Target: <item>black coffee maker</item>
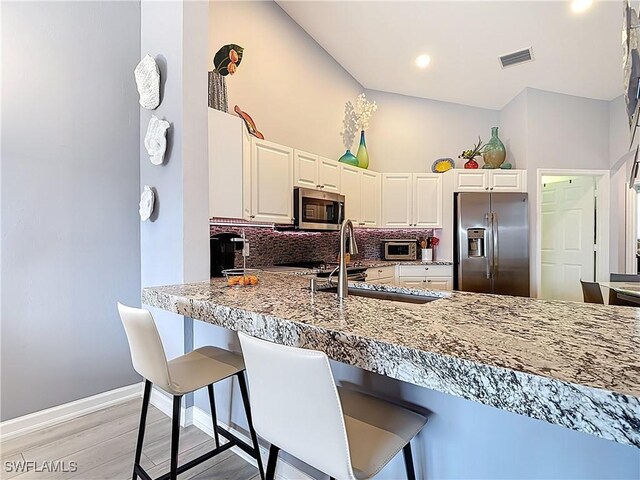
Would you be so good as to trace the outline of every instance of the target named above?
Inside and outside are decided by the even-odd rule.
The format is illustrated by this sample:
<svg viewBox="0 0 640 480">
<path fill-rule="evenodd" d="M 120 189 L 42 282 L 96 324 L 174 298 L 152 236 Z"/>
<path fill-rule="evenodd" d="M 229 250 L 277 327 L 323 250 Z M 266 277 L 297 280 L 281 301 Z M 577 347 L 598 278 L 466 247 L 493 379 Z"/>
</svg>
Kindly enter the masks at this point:
<svg viewBox="0 0 640 480">
<path fill-rule="evenodd" d="M 232 233 L 220 233 L 210 237 L 210 251 L 211 267 L 210 271 L 211 277 L 222 277 L 222 270 L 235 268 L 235 250 L 242 250 L 243 242 L 233 242 L 232 239 L 237 238 L 241 238 L 238 234 Z"/>
</svg>

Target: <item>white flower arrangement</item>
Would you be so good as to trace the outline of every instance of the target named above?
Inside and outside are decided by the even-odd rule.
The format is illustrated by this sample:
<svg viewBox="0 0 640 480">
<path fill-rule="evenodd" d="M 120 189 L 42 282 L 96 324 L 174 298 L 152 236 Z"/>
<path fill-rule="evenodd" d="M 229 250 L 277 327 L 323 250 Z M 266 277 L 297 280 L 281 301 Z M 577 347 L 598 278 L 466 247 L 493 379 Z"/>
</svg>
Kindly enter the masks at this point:
<svg viewBox="0 0 640 480">
<path fill-rule="evenodd" d="M 348 100 L 345 104 L 345 113 L 343 123 L 343 127 L 340 133 L 343 139 L 343 143 L 346 149 L 349 150 L 353 144 L 357 130 L 357 116 L 352 102 Z"/>
<path fill-rule="evenodd" d="M 377 110 L 377 106 L 375 102 L 376 101 L 370 102 L 366 99 L 365 93 L 361 93 L 357 98 L 355 107 L 356 119 L 356 126 L 358 130 L 367 130 L 369 126 L 369 123 L 373 115 Z"/>
</svg>

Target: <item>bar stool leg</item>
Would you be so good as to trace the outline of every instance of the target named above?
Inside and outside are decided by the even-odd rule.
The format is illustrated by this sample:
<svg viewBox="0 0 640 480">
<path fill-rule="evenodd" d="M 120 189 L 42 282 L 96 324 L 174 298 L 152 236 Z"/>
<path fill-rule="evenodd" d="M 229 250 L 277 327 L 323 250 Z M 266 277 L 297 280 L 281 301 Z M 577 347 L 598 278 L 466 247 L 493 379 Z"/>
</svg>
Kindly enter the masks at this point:
<svg viewBox="0 0 640 480">
<path fill-rule="evenodd" d="M 275 444 L 271 444 L 269 452 L 268 460 L 267 464 L 266 479 L 264 480 L 274 480 L 275 476 L 276 464 L 277 464 L 278 454 L 280 449 Z"/>
<path fill-rule="evenodd" d="M 139 429 L 134 463 L 134 467 L 132 476 L 132 480 L 136 480 L 137 476 L 136 467 L 139 466 L 141 457 L 147 416 L 148 409 L 152 384 L 149 380 L 145 380 L 145 384 L 142 405 Z"/>
<path fill-rule="evenodd" d="M 246 383 L 244 375 L 244 371 L 240 371 L 237 375 L 248 424 L 251 437 L 256 456 L 256 458 L 261 479 L 265 480 L 265 474 L 262 462 L 258 440 L 255 430 L 253 426 L 250 405 Z"/>
<path fill-rule="evenodd" d="M 182 396 L 173 396 L 173 403 L 172 425 L 171 448 L 170 471 L 170 480 L 177 480 L 178 453 L 179 449 L 180 420 L 181 400 Z"/>
<path fill-rule="evenodd" d="M 214 391 L 213 384 L 209 384 L 207 387 L 208 391 L 210 406 L 212 420 L 213 426 L 213 431 L 216 448 L 220 446 L 219 436 L 217 428 L 217 417 L 215 404 Z"/>
<path fill-rule="evenodd" d="M 415 472 L 412 455 L 411 446 L 408 442 L 403 449 L 403 453 L 405 464 L 406 471 L 408 480 L 416 480 Z"/>
</svg>

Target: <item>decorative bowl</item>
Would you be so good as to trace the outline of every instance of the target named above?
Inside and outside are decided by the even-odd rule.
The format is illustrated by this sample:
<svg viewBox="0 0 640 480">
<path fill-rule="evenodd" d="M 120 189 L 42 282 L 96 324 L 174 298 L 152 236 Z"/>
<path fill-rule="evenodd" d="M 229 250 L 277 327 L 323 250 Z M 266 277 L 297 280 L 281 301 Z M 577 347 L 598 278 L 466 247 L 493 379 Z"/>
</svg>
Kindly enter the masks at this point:
<svg viewBox="0 0 640 480">
<path fill-rule="evenodd" d="M 223 275 L 226 277 L 228 286 L 236 287 L 253 286 L 257 285 L 259 282 L 259 276 L 260 270 L 256 269 L 244 269 L 241 268 L 237 269 L 227 269 L 222 271 Z"/>
<path fill-rule="evenodd" d="M 455 164 L 452 158 L 440 158 L 435 161 L 432 165 L 432 173 L 443 173 L 451 169 L 455 168 Z"/>
</svg>

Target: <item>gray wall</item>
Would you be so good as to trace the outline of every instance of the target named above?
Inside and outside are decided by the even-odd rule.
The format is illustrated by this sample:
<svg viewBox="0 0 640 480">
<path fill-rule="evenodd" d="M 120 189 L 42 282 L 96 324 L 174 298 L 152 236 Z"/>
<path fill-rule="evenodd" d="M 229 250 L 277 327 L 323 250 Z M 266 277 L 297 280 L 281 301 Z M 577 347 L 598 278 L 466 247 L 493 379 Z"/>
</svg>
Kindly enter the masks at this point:
<svg viewBox="0 0 640 480">
<path fill-rule="evenodd" d="M 140 268 L 139 218 L 137 211 L 139 176 L 139 109 L 132 71 L 139 60 L 140 28 L 140 5 L 135 2 L 2 2 L 2 190 L 1 274 L 2 286 L 1 333 L 2 421 L 18 416 L 140 381 L 132 368 L 125 336 L 115 309 L 116 301 L 140 305 Z"/>
</svg>

